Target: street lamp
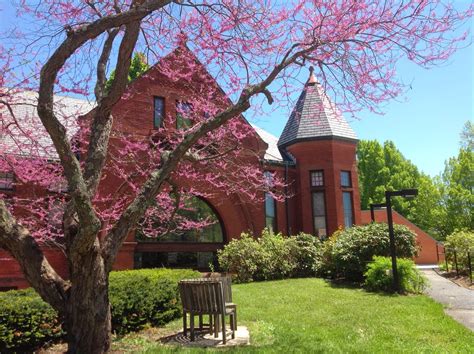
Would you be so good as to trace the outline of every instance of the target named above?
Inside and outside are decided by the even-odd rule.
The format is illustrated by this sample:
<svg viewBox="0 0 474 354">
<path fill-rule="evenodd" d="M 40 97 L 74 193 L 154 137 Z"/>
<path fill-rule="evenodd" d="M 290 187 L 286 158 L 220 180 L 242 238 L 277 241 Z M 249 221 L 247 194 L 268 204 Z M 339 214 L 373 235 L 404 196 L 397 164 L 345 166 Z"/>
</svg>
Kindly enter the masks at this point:
<svg viewBox="0 0 474 354">
<path fill-rule="evenodd" d="M 386 203 L 371 203 L 370 205 L 371 221 L 374 222 L 375 222 L 375 214 L 374 212 L 377 208 L 377 210 L 382 209 L 386 209 Z"/>
<path fill-rule="evenodd" d="M 395 239 L 393 225 L 392 212 L 391 197 L 400 196 L 406 198 L 414 198 L 418 193 L 418 189 L 404 189 L 397 191 L 385 191 L 385 197 L 386 201 L 385 204 L 387 212 L 387 218 L 389 231 L 390 245 L 390 251 L 392 263 L 393 289 L 395 292 L 399 292 L 399 281 L 396 256 Z"/>
</svg>

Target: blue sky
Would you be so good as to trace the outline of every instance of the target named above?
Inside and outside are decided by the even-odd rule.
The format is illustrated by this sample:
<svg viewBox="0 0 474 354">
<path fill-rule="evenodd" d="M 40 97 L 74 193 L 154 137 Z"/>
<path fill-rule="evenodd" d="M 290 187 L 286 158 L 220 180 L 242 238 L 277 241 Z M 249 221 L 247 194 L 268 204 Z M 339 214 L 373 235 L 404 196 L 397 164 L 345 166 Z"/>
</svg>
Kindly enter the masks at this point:
<svg viewBox="0 0 474 354">
<path fill-rule="evenodd" d="M 385 115 L 378 115 L 365 111 L 358 114 L 360 120 L 348 120 L 360 139 L 375 139 L 379 141 L 392 140 L 403 154 L 424 172 L 432 176 L 439 174 L 443 169 L 445 160 L 457 154 L 459 147 L 459 137 L 462 127 L 467 120 L 474 120 L 474 80 L 473 76 L 474 64 L 474 46 L 459 50 L 445 65 L 427 70 L 419 67 L 407 61 L 401 61 L 396 68 L 401 79 L 405 82 L 411 83 L 411 87 L 399 101 L 389 102 L 383 109 Z M 288 109 L 275 111 L 269 116 L 259 117 L 257 124 L 274 135 L 279 136 L 287 120 L 288 114 Z M 15 14 L 12 10 L 10 0 L 0 0 L 0 27 L 1 31 L 16 23 Z M 460 0 L 453 2 L 463 9 L 469 1 Z M 474 20 L 470 20 L 471 42 L 474 26 Z M 298 94 L 297 91 L 291 101 L 295 102 Z M 301 75 L 307 75 L 304 71 Z"/>
<path fill-rule="evenodd" d="M 444 168 L 444 161 L 450 157 L 457 155 L 459 148 L 459 136 L 465 121 L 474 120 L 474 81 L 473 77 L 474 59 L 474 47 L 472 46 L 459 50 L 445 65 L 426 70 L 408 62 L 400 62 L 396 70 L 404 82 L 411 83 L 411 88 L 399 99 L 388 103 L 383 109 L 385 115 L 380 115 L 365 111 L 358 114 L 359 120 L 348 120 L 360 139 L 375 139 L 382 143 L 387 140 L 392 140 L 405 157 L 409 159 L 424 172 L 432 176 L 439 174 Z M 257 124 L 274 135 L 279 136 L 287 120 L 286 112 L 282 113 L 277 112 L 268 117 L 260 119 Z M 471 32 L 473 26 L 471 21 Z"/>
</svg>

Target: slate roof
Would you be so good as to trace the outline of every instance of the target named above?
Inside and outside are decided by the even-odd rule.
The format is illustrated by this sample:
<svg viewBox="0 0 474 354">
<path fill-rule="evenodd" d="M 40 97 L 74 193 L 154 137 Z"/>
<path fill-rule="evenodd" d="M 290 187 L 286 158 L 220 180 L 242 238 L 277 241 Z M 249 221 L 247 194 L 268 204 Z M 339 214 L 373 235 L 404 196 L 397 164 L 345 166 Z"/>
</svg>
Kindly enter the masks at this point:
<svg viewBox="0 0 474 354">
<path fill-rule="evenodd" d="M 313 73 L 306 84 L 298 100 L 278 141 L 278 147 L 283 148 L 300 140 L 305 140 L 329 138 L 339 138 L 353 140 L 357 140 L 357 136 L 335 105 L 330 100 L 324 91 L 322 86 L 318 83 Z"/>
<path fill-rule="evenodd" d="M 10 154 L 19 156 L 30 157 L 41 157 L 57 161 L 58 157 L 50 138 L 38 117 L 36 108 L 38 95 L 33 91 L 23 91 L 12 94 L 12 99 L 8 100 L 11 105 L 14 116 L 12 116 L 6 107 L 0 107 L 0 153 Z M 66 129 L 68 138 L 72 138 L 78 130 L 78 117 L 88 112 L 94 107 L 94 103 L 79 99 L 63 96 L 55 95 L 54 100 L 55 112 L 59 120 Z"/>
</svg>

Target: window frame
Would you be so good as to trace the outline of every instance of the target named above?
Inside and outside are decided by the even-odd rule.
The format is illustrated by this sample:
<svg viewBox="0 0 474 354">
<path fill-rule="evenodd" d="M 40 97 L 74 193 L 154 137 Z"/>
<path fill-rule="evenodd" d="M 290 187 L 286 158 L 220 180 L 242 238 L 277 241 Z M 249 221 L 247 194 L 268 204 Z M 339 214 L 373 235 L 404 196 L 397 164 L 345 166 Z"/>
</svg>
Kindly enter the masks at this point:
<svg viewBox="0 0 474 354">
<path fill-rule="evenodd" d="M 264 216 L 265 228 L 268 228 L 267 219 L 269 217 L 267 214 L 267 194 L 273 201 L 273 210 L 274 214 L 273 221 L 272 230 L 269 229 L 272 233 L 277 234 L 278 232 L 278 228 L 277 207 L 277 203 L 276 199 L 272 196 L 270 192 L 266 191 L 265 193 L 264 191 Z"/>
<path fill-rule="evenodd" d="M 158 129 L 162 127 L 165 115 L 166 109 L 166 101 L 165 97 L 159 96 L 153 96 L 153 127 L 154 129 Z M 161 116 L 159 120 L 159 124 L 157 126 L 157 121 L 156 116 L 157 118 L 157 113 L 156 109 L 157 107 L 156 103 L 158 99 L 162 101 L 162 109 Z"/>
<path fill-rule="evenodd" d="M 354 211 L 353 192 L 351 191 L 343 191 L 342 194 L 343 217 L 344 219 L 344 228 L 349 228 L 354 226 L 354 222 L 355 218 Z M 344 202 L 344 195 L 349 195 L 350 204 L 351 208 L 351 216 L 350 214 L 351 220 L 351 225 L 349 226 L 346 225 L 346 210 Z"/>
<path fill-rule="evenodd" d="M 221 230 L 222 236 L 222 241 L 208 241 L 204 242 L 192 241 L 184 241 L 170 240 L 168 241 L 164 239 L 154 238 L 140 238 L 139 233 L 142 232 L 138 230 L 138 227 L 135 231 L 135 240 L 138 244 L 145 245 L 160 245 L 166 248 L 172 247 L 175 245 L 186 245 L 183 247 L 187 247 L 187 245 L 202 245 L 206 247 L 205 245 L 213 246 L 220 246 L 224 245 L 228 242 L 227 237 L 225 225 L 223 220 L 221 216 L 215 207 L 206 199 L 200 196 L 194 196 L 194 198 L 198 199 L 207 205 L 212 212 L 216 218 Z"/>
<path fill-rule="evenodd" d="M 324 171 L 323 169 L 320 169 L 316 170 L 310 170 L 309 173 L 309 182 L 310 188 L 324 188 L 325 186 L 325 176 Z M 322 184 L 320 185 L 313 185 L 313 173 L 321 173 L 322 180 Z"/>
<path fill-rule="evenodd" d="M 180 104 L 188 106 L 190 110 L 191 113 L 193 108 L 192 104 L 187 101 L 181 100 L 176 100 L 175 104 L 176 116 L 176 129 L 181 130 L 186 130 L 192 127 L 193 125 L 193 120 L 190 118 L 184 118 L 180 113 L 178 109 L 178 107 Z"/>
<path fill-rule="evenodd" d="M 341 170 L 339 176 L 340 174 L 340 186 L 343 188 L 352 188 L 352 174 L 350 170 Z M 344 185 L 343 182 L 343 176 L 342 178 L 343 173 L 347 173 L 348 175 L 348 180 L 349 184 L 348 185 Z"/>
<path fill-rule="evenodd" d="M 311 212 L 312 218 L 313 234 L 319 238 L 324 239 L 328 237 L 328 222 L 327 207 L 327 203 L 326 192 L 324 189 L 320 188 L 321 189 L 315 189 L 311 190 Z M 324 208 L 324 215 L 325 225 L 326 235 L 319 235 L 316 228 L 315 221 L 315 217 L 318 216 L 314 214 L 314 199 L 313 195 L 317 193 L 319 193 L 323 195 Z"/>
<path fill-rule="evenodd" d="M 3 192 L 14 192 L 15 190 L 15 175 L 13 171 L 0 171 L 0 181 L 6 181 L 1 183 L 0 184 L 0 191 Z M 8 187 L 8 183 L 7 182 L 9 178 L 8 174 L 9 175 L 11 176 L 11 180 L 10 187 Z"/>
</svg>

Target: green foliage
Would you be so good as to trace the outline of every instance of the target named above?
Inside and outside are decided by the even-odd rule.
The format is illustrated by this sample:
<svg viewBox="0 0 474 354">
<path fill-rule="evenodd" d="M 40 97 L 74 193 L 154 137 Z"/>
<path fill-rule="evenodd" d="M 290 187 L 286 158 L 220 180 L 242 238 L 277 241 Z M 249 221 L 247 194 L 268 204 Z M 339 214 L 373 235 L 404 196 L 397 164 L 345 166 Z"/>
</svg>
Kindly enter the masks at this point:
<svg viewBox="0 0 474 354">
<path fill-rule="evenodd" d="M 322 244 L 320 240 L 312 235 L 303 233 L 299 233 L 298 235 L 292 237 L 288 240 L 291 250 L 292 255 L 296 263 L 296 266 L 293 272 L 295 277 L 307 277 L 316 275 L 321 267 L 322 263 Z"/>
<path fill-rule="evenodd" d="M 456 260 L 458 264 L 458 268 L 462 271 L 468 271 L 468 251 L 471 255 L 471 262 L 474 262 L 474 231 L 460 230 L 462 231 L 456 231 L 447 237 L 444 245 L 445 247 L 446 257 L 449 263 L 454 264 L 455 260 L 454 251 L 456 251 Z"/>
<path fill-rule="evenodd" d="M 321 262 L 320 243 L 316 237 L 310 235 L 302 234 L 295 236 L 285 237 L 280 234 L 273 234 L 266 229 L 262 232 L 262 236 L 255 240 L 251 235 L 243 233 L 240 239 L 234 239 L 221 250 L 218 253 L 219 266 L 222 269 L 233 274 L 237 282 L 247 282 L 255 280 L 261 280 L 280 279 L 290 277 L 310 276 L 315 274 Z"/>
<path fill-rule="evenodd" d="M 109 291 L 112 316 L 112 328 L 115 333 L 120 334 L 138 330 L 149 325 L 162 325 L 179 316 L 181 312 L 177 284 L 180 279 L 200 277 L 200 273 L 191 270 L 147 269 L 110 272 Z M 27 351 L 64 336 L 57 313 L 49 305 L 42 301 L 38 294 L 32 288 L 24 290 L 16 290 L 0 293 L 0 352 L 7 351 Z"/>
<path fill-rule="evenodd" d="M 374 256 L 388 256 L 390 253 L 390 244 L 388 230 L 388 225 L 384 223 L 372 223 L 368 225 L 358 226 L 339 231 L 328 240 L 324 247 L 323 258 L 324 267 L 323 272 L 332 277 L 342 277 L 348 280 L 355 281 L 361 281 L 367 266 Z M 415 256 L 417 252 L 416 243 L 416 235 L 404 225 L 394 225 L 395 243 L 398 257 L 411 257 Z"/>
<path fill-rule="evenodd" d="M 119 334 L 123 334 L 141 329 L 148 325 L 158 326 L 168 322 L 180 315 L 180 304 L 178 292 L 177 283 L 180 279 L 200 277 L 200 273 L 194 271 L 188 270 L 150 269 L 144 269 L 140 270 L 132 270 L 116 272 L 111 273 L 109 287 L 112 318 L 112 328 L 115 333 Z"/>
<path fill-rule="evenodd" d="M 467 122 L 461 135 L 461 148 L 457 157 L 453 157 L 448 160 L 443 174 L 434 178 L 419 172 L 415 165 L 405 158 L 396 148 L 393 142 L 387 141 L 382 145 L 376 141 L 360 141 L 357 150 L 359 182 L 362 209 L 369 209 L 371 203 L 377 203 L 384 202 L 384 191 L 408 188 L 418 188 L 419 192 L 417 198 L 410 200 L 399 198 L 393 198 L 394 209 L 424 230 L 438 239 L 442 240 L 457 229 L 474 229 L 474 172 L 474 152 L 472 146 L 473 126 L 471 122 Z"/>
<path fill-rule="evenodd" d="M 130 65 L 129 72 L 127 79 L 128 84 L 129 83 L 134 80 L 148 70 L 149 66 L 143 53 L 137 52 L 133 57 Z M 109 91 L 114 80 L 115 76 L 115 70 L 113 70 L 110 75 L 109 79 L 106 81 L 105 90 L 107 92 Z"/>
<path fill-rule="evenodd" d="M 373 291 L 380 291 L 389 292 L 393 291 L 393 279 L 391 259 L 388 257 L 374 256 L 372 262 L 368 264 L 366 273 L 364 274 L 365 278 L 365 285 L 368 290 Z M 427 280 L 415 266 L 414 262 L 410 259 L 401 258 L 397 258 L 397 268 L 399 277 L 401 293 L 414 293 L 418 294 L 423 292 L 427 285 Z"/>
<path fill-rule="evenodd" d="M 17 290 L 0 293 L 0 352 L 9 351 L 13 349 L 20 352 L 24 352 L 30 349 L 51 341 L 57 340 L 64 335 L 55 310 L 46 303 L 31 289 Z"/>
<path fill-rule="evenodd" d="M 446 163 L 445 170 L 442 176 L 443 184 L 442 195 L 443 193 L 443 204 L 445 207 L 445 216 L 442 220 L 443 224 L 443 234 L 448 235 L 452 233 L 457 229 L 465 229 L 474 230 L 474 150 L 461 149 L 457 157 L 450 158 Z"/>
<path fill-rule="evenodd" d="M 223 270 L 234 274 L 235 280 L 243 283 L 252 281 L 260 266 L 264 261 L 265 256 L 260 243 L 255 240 L 250 234 L 242 233 L 240 239 L 232 239 L 223 249 L 218 251 L 218 257 L 219 267 Z"/>
</svg>

